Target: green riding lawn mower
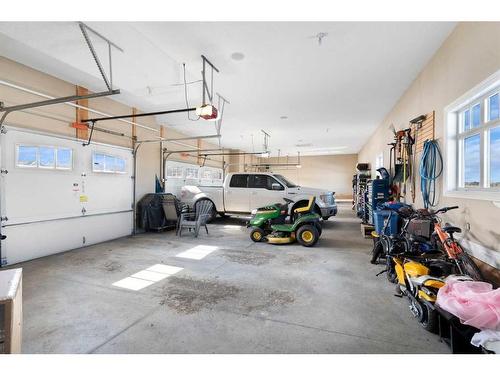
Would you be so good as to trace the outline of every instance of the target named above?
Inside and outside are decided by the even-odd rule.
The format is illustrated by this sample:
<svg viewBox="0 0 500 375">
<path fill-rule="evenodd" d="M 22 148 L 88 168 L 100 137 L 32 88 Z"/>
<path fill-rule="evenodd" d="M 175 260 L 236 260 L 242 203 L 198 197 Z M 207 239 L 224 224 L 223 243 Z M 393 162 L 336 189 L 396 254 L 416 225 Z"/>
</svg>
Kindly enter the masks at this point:
<svg viewBox="0 0 500 375">
<path fill-rule="evenodd" d="M 297 241 L 302 245 L 308 247 L 314 246 L 317 242 L 322 232 L 320 220 L 321 216 L 314 212 L 315 202 L 315 197 L 311 197 L 308 202 L 308 206 L 297 208 L 289 215 L 289 205 L 295 202 L 284 197 L 285 204 L 278 203 L 257 209 L 250 220 L 248 226 L 252 228 L 250 235 L 251 239 L 255 242 L 267 242 L 273 244 L 288 244 Z"/>
</svg>

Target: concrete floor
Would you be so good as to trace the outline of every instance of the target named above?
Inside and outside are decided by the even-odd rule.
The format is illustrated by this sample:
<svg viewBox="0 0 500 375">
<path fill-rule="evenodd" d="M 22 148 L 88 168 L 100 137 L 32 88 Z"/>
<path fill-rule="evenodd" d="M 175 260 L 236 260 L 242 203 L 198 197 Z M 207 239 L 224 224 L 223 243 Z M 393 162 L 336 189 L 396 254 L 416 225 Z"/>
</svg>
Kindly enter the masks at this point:
<svg viewBox="0 0 500 375">
<path fill-rule="evenodd" d="M 210 235 L 201 234 L 197 240 L 188 234 L 179 239 L 173 232 L 144 234 L 131 238 L 125 238 L 24 263 L 24 313 L 23 352 L 28 353 L 449 353 L 448 348 L 436 336 L 426 332 L 410 314 L 406 301 L 393 296 L 394 286 L 386 281 L 385 276 L 375 277 L 381 266 L 369 265 L 370 241 L 361 237 L 359 222 L 346 204 L 337 217 L 325 223 L 322 237 L 315 248 L 306 248 L 298 245 L 276 246 L 251 242 L 243 222 L 233 219 L 219 219 L 209 226 Z M 180 272 L 143 289 L 135 291 L 114 287 L 113 283 L 156 264 L 164 264 L 184 268 Z M 219 248 L 201 260 L 183 259 L 175 255 L 198 245 L 211 245 Z"/>
</svg>

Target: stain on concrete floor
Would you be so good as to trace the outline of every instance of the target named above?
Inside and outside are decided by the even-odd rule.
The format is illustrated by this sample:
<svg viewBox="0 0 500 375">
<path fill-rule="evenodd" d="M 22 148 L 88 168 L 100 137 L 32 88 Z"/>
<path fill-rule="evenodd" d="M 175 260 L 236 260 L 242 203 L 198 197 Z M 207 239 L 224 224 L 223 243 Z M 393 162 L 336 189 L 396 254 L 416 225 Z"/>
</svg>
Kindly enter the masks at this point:
<svg viewBox="0 0 500 375">
<path fill-rule="evenodd" d="M 311 262 L 311 259 L 306 257 L 292 254 L 291 255 L 287 257 L 283 263 L 286 265 L 295 265 L 300 264 L 307 263 Z"/>
<path fill-rule="evenodd" d="M 258 252 L 253 249 L 251 250 L 243 250 L 227 249 L 223 249 L 223 251 L 218 255 L 232 262 L 241 264 L 245 264 L 259 266 L 266 264 L 276 257 L 274 254 Z"/>
<path fill-rule="evenodd" d="M 257 311 L 262 312 L 267 312 L 278 309 L 295 302 L 295 297 L 290 292 L 282 290 L 275 290 L 247 287 L 240 287 L 216 280 L 205 280 L 188 277 L 178 277 L 172 276 L 169 280 L 168 284 L 163 287 L 160 293 L 161 297 L 160 304 L 167 306 L 180 314 L 187 315 L 199 312 L 203 309 L 209 309 L 222 302 L 231 300 L 229 306 L 233 309 L 242 313 L 249 313 Z"/>
<path fill-rule="evenodd" d="M 267 311 L 287 305 L 295 302 L 295 297 L 290 293 L 286 291 L 276 290 L 266 290 L 259 294 L 255 300 L 245 300 L 244 307 L 247 312 L 258 311 Z"/>
<path fill-rule="evenodd" d="M 121 270 L 122 266 L 122 264 L 116 261 L 108 261 L 110 262 L 106 262 L 103 267 L 105 270 L 109 272 L 113 272 Z"/>
<path fill-rule="evenodd" d="M 163 288 L 162 295 L 163 299 L 159 302 L 166 305 L 180 314 L 193 314 L 205 308 L 210 308 L 222 301 L 229 298 L 234 297 L 240 292 L 240 288 L 232 285 L 213 280 L 200 280 L 192 278 L 182 277 L 171 277 L 168 284 Z"/>
<path fill-rule="evenodd" d="M 347 278 L 353 278 L 355 277 L 355 273 L 348 269 L 340 268 L 336 268 L 332 270 L 337 276 L 341 276 Z"/>
</svg>

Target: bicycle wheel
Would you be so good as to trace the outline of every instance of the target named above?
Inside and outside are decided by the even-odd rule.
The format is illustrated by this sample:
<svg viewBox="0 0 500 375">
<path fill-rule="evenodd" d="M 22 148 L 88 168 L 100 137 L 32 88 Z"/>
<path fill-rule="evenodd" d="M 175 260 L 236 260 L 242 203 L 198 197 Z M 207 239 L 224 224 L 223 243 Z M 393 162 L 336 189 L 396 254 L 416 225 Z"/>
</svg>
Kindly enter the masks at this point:
<svg viewBox="0 0 500 375">
<path fill-rule="evenodd" d="M 460 245 L 458 245 L 462 251 L 458 254 L 457 259 L 459 263 L 462 272 L 469 276 L 476 281 L 485 281 L 480 270 L 476 264 Z"/>
</svg>

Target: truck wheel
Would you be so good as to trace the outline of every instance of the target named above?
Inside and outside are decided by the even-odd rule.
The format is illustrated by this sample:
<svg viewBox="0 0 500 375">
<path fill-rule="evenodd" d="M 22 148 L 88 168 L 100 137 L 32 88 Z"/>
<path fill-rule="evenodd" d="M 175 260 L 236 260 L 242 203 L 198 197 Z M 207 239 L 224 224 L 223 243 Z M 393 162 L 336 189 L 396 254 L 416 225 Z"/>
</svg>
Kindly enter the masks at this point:
<svg viewBox="0 0 500 375">
<path fill-rule="evenodd" d="M 315 226 L 311 225 L 303 225 L 297 230 L 297 234 L 296 237 L 298 242 L 302 245 L 306 247 L 310 247 L 314 246 L 317 242 L 319 238 L 319 234 L 318 231 Z"/>
<path fill-rule="evenodd" d="M 255 242 L 261 242 L 264 238 L 265 234 L 264 230 L 258 227 L 252 230 L 250 234 L 250 238 Z"/>
</svg>

